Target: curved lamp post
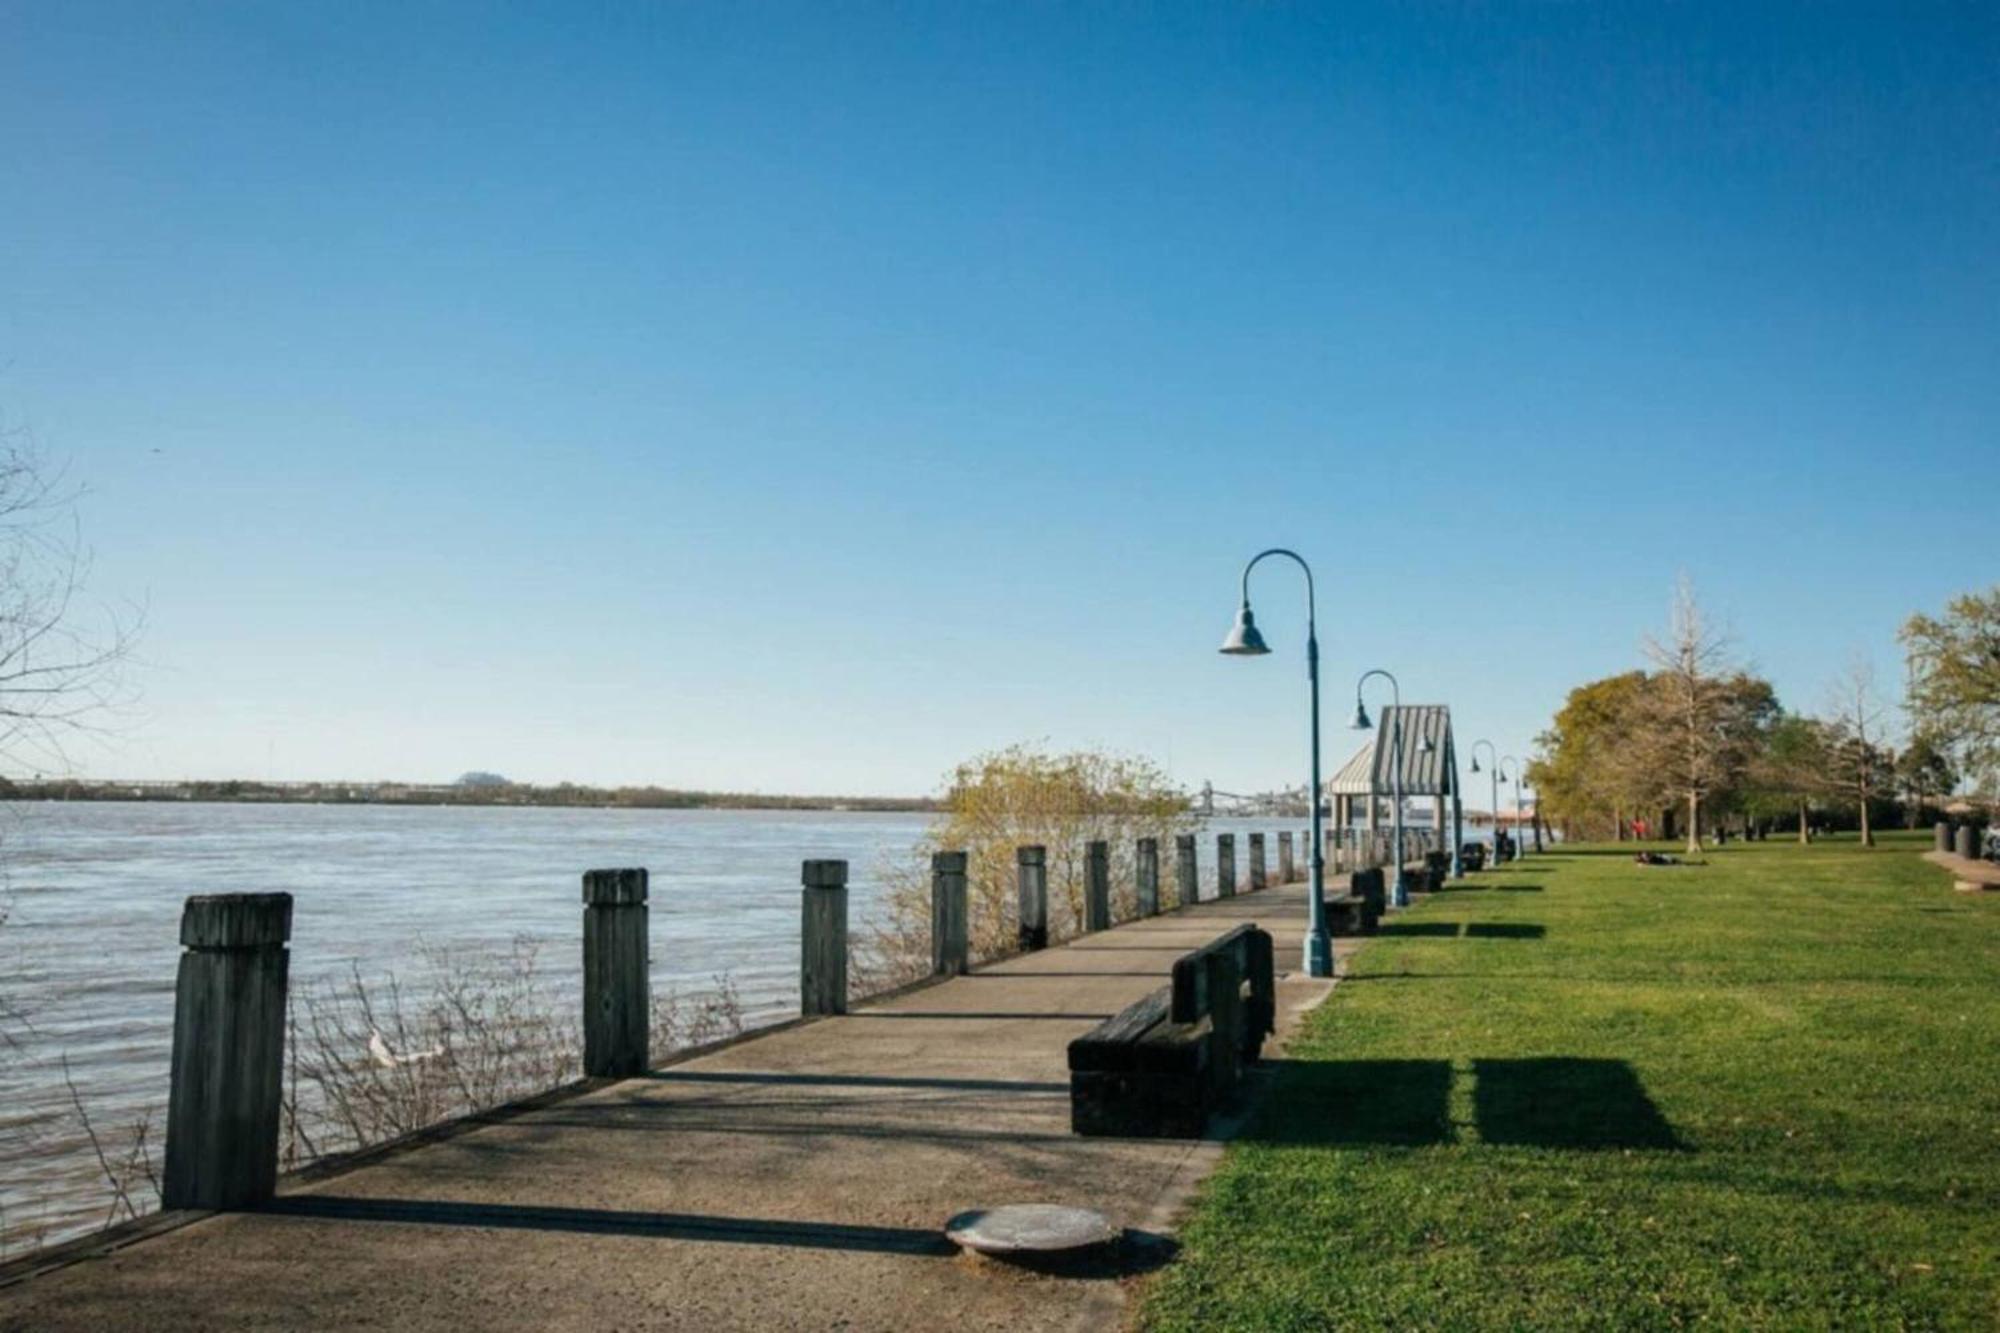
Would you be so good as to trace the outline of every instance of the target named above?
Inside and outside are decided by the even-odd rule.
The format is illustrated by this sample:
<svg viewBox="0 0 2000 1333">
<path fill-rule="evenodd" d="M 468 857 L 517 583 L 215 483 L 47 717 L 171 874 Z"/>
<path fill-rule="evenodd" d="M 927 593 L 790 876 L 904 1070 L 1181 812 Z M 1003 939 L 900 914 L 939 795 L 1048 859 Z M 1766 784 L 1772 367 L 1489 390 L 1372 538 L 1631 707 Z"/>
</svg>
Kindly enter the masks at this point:
<svg viewBox="0 0 2000 1333">
<path fill-rule="evenodd" d="M 1370 678 L 1378 676 L 1387 680 L 1392 690 L 1393 719 L 1391 729 L 1392 798 L 1394 803 L 1393 832 L 1395 867 L 1392 902 L 1396 907 L 1408 907 L 1409 897 L 1404 867 L 1405 861 L 1402 782 L 1403 764 L 1402 718 L 1399 683 L 1391 673 L 1382 669 L 1372 669 L 1363 673 L 1356 685 L 1356 710 L 1353 725 L 1356 730 L 1369 730 L 1373 725 L 1365 709 L 1362 696 L 1363 687 Z M 1432 743 L 1425 739 L 1425 750 L 1432 748 Z"/>
<path fill-rule="evenodd" d="M 1502 756 L 1495 766 L 1497 778 L 1502 781 L 1510 781 L 1504 766 L 1510 762 L 1513 766 L 1512 780 L 1516 803 L 1516 827 L 1510 839 L 1511 854 L 1508 860 L 1519 860 L 1522 854 L 1518 831 L 1518 817 L 1520 809 L 1520 783 L 1521 761 L 1516 756 Z M 1496 830 L 1498 816 L 1496 807 Z"/>
<path fill-rule="evenodd" d="M 1478 748 L 1483 745 L 1487 748 L 1491 757 L 1491 767 L 1488 771 L 1490 791 L 1490 807 L 1493 824 L 1493 864 L 1498 864 L 1500 847 L 1497 796 L 1499 757 L 1496 747 L 1489 740 L 1475 740 L 1470 748 L 1472 759 L 1470 771 L 1475 774 L 1481 771 L 1478 756 Z"/>
<path fill-rule="evenodd" d="M 1311 822 L 1309 919 L 1304 948 L 1304 965 L 1309 976 L 1325 978 L 1333 975 L 1333 954 L 1325 917 L 1321 803 L 1318 653 L 1313 575 L 1308 564 L 1293 551 L 1273 547 L 1254 556 L 1243 569 L 1241 605 L 1234 625 L 1219 650 L 1226 655 L 1265 655 L 1270 651 L 1255 623 L 1247 593 L 1251 570 L 1266 557 L 1278 555 L 1294 560 L 1305 574 L 1308 610 L 1308 632 L 1306 647 L 1310 697 L 1310 786 Z"/>
</svg>

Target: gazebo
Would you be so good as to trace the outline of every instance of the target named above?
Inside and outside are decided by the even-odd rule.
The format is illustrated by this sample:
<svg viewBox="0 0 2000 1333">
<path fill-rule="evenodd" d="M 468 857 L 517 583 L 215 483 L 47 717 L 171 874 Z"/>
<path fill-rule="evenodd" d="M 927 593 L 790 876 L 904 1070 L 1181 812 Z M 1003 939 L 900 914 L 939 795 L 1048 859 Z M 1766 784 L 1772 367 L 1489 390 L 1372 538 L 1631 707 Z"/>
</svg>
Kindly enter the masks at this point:
<svg viewBox="0 0 2000 1333">
<path fill-rule="evenodd" d="M 1333 821 L 1337 829 L 1353 826 L 1356 799 L 1363 801 L 1363 824 L 1372 833 L 1380 828 L 1382 801 L 1393 798 L 1396 786 L 1392 763 L 1394 726 L 1399 718 L 1402 726 L 1401 792 L 1405 796 L 1425 796 L 1433 799 L 1433 825 L 1440 847 L 1446 846 L 1445 801 L 1450 800 L 1450 850 L 1454 877 L 1462 873 L 1458 852 L 1462 841 L 1462 809 L 1455 746 L 1448 705 L 1391 705 L 1381 708 L 1374 735 L 1325 784 L 1333 805 Z"/>
</svg>

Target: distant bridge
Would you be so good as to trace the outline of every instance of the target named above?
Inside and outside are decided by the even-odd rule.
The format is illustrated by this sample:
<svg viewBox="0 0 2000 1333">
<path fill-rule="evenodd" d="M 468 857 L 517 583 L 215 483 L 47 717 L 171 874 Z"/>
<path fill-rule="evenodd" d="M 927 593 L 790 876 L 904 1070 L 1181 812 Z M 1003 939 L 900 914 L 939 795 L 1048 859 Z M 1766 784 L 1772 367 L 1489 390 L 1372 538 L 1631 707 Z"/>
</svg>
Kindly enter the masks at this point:
<svg viewBox="0 0 2000 1333">
<path fill-rule="evenodd" d="M 1191 811 L 1204 816 L 1277 816 L 1308 818 L 1310 808 L 1305 786 L 1273 792 L 1250 795 L 1224 792 L 1214 788 L 1212 783 L 1205 782 L 1190 804 Z"/>
</svg>

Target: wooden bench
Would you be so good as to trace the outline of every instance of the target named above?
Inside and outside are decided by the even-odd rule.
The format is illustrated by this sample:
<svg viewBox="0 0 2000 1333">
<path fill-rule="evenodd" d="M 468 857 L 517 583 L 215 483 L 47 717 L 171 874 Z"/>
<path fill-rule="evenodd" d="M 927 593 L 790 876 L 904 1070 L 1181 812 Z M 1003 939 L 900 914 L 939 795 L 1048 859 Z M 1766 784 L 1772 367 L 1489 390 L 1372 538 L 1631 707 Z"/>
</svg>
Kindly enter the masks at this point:
<svg viewBox="0 0 2000 1333">
<path fill-rule="evenodd" d="M 1425 854 L 1425 878 L 1420 887 L 1423 891 L 1435 893 L 1443 890 L 1448 882 L 1450 863 L 1450 857 L 1448 853 L 1440 851 L 1432 851 Z"/>
<path fill-rule="evenodd" d="M 1248 922 L 1176 960 L 1170 982 L 1069 1043 L 1073 1132 L 1083 1135 L 1197 1138 L 1204 1132 L 1209 1114 L 1228 1099 L 1244 1067 L 1258 1060 L 1264 1038 L 1275 1028 L 1275 974 L 1271 936 Z"/>
<path fill-rule="evenodd" d="M 1329 933 L 1335 937 L 1374 934 L 1386 909 L 1386 879 L 1382 869 L 1378 867 L 1351 872 L 1348 893 L 1326 899 L 1326 911 Z"/>
<path fill-rule="evenodd" d="M 1488 847 L 1482 842 L 1469 841 L 1462 844 L 1460 852 L 1463 868 L 1469 872 L 1482 871 L 1486 865 Z"/>
</svg>

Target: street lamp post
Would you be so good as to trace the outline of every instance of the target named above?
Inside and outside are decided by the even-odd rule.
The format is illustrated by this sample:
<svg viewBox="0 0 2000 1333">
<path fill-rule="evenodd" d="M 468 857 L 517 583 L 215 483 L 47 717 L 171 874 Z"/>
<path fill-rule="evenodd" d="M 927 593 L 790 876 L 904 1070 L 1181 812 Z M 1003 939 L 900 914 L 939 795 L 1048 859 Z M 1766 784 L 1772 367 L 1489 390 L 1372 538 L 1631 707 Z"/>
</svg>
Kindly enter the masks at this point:
<svg viewBox="0 0 2000 1333">
<path fill-rule="evenodd" d="M 1493 763 L 1488 771 L 1489 778 L 1491 815 L 1493 823 L 1493 863 L 1497 865 L 1499 861 L 1499 819 L 1497 797 L 1499 758 L 1497 748 L 1489 740 L 1479 739 L 1470 746 L 1472 756 L 1471 773 L 1481 772 L 1478 757 L 1478 750 L 1481 745 L 1487 747 Z"/>
<path fill-rule="evenodd" d="M 1502 757 L 1496 765 L 1496 774 L 1502 781 L 1509 780 L 1504 766 L 1510 762 L 1513 766 L 1512 780 L 1516 804 L 1516 826 L 1510 839 L 1511 854 L 1508 860 L 1519 860 L 1522 855 L 1518 826 L 1518 820 L 1520 809 L 1520 784 L 1521 762 L 1518 758 L 1510 755 Z"/>
<path fill-rule="evenodd" d="M 1370 669 L 1357 680 L 1357 700 L 1354 727 L 1358 730 L 1368 730 L 1372 725 L 1363 704 L 1362 691 L 1368 678 L 1379 676 L 1389 681 L 1392 691 L 1391 761 L 1392 769 L 1393 832 L 1395 866 L 1392 902 L 1396 907 L 1406 907 L 1410 904 L 1404 865 L 1403 786 L 1402 782 L 1403 764 L 1402 719 L 1399 684 L 1393 674 L 1381 669 Z"/>
<path fill-rule="evenodd" d="M 1534 838 L 1535 850 L 1538 855 L 1544 851 L 1539 816 L 1539 790 L 1531 785 L 1529 789 L 1537 791 L 1537 809 L 1531 816 L 1531 827 Z"/>
<path fill-rule="evenodd" d="M 1245 565 L 1242 575 L 1241 605 L 1234 625 L 1219 650 L 1228 655 L 1264 655 L 1270 651 L 1255 624 L 1247 591 L 1251 570 L 1267 556 L 1282 555 L 1297 563 L 1305 575 L 1308 605 L 1308 633 L 1306 646 L 1310 699 L 1310 801 L 1311 805 L 1309 918 L 1303 953 L 1308 976 L 1323 978 L 1333 975 L 1333 954 L 1325 916 L 1321 802 L 1322 797 L 1320 755 L 1320 709 L 1315 589 L 1310 565 L 1296 553 L 1279 547 L 1260 552 Z"/>
</svg>

